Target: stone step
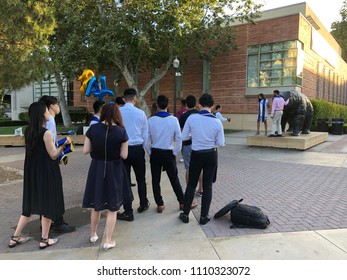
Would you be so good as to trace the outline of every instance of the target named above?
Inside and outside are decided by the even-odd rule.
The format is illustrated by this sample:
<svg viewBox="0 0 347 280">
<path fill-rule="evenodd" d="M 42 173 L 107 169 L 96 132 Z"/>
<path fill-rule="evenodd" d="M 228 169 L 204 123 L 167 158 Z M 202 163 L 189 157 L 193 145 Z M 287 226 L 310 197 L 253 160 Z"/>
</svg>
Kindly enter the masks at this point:
<svg viewBox="0 0 347 280">
<path fill-rule="evenodd" d="M 286 133 L 281 137 L 271 137 L 259 135 L 249 136 L 246 137 L 246 144 L 250 146 L 256 146 L 269 147 L 291 149 L 305 150 L 324 142 L 328 139 L 328 132 L 312 132 L 309 134 L 302 134 L 299 136 L 291 136 L 290 133 Z"/>
</svg>

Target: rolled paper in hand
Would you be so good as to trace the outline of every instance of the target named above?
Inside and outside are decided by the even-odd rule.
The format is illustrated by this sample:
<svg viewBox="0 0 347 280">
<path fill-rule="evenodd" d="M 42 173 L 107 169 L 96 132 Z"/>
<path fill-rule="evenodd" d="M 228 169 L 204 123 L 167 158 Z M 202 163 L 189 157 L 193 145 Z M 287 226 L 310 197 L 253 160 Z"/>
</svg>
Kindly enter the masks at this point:
<svg viewBox="0 0 347 280">
<path fill-rule="evenodd" d="M 72 142 L 71 143 L 65 146 L 64 149 L 63 154 L 66 154 L 74 151 L 74 146 Z M 59 147 L 64 144 L 67 140 L 67 139 L 71 140 L 70 139 L 69 137 L 65 137 L 58 141 L 58 147 Z"/>
<path fill-rule="evenodd" d="M 74 151 L 74 146 L 72 142 L 71 143 L 65 146 L 64 150 L 64 154 L 66 154 Z"/>
<path fill-rule="evenodd" d="M 68 137 L 66 137 L 62 138 L 62 139 L 58 141 L 58 147 L 59 147 L 65 143 L 68 139 Z"/>
<path fill-rule="evenodd" d="M 68 163 L 68 159 L 67 155 L 66 155 L 63 153 L 61 153 L 58 158 L 60 164 L 64 163 L 62 164 L 66 165 Z"/>
</svg>

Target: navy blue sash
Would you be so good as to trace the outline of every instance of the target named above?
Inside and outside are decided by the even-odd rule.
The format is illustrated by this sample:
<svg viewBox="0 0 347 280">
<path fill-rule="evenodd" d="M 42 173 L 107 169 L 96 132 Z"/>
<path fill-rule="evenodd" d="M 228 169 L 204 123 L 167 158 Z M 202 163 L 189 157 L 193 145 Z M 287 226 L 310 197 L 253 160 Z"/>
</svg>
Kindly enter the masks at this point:
<svg viewBox="0 0 347 280">
<path fill-rule="evenodd" d="M 96 116 L 94 114 L 90 122 L 93 121 L 99 122 L 99 118 Z M 90 123 L 89 124 L 90 126 Z"/>
<path fill-rule="evenodd" d="M 209 117 L 216 118 L 216 116 L 208 111 L 206 110 L 202 110 L 198 112 L 200 113 L 198 114 Z"/>
<path fill-rule="evenodd" d="M 262 100 L 259 100 L 258 103 L 259 108 L 258 109 L 258 120 L 259 122 L 261 118 L 262 122 L 264 122 L 265 118 L 265 109 L 266 99 Z M 262 105 L 262 115 L 260 115 L 261 110 L 260 109 L 261 103 Z"/>
<path fill-rule="evenodd" d="M 171 115 L 167 112 L 161 111 L 157 113 L 154 115 L 162 118 L 164 118 L 169 116 Z"/>
</svg>

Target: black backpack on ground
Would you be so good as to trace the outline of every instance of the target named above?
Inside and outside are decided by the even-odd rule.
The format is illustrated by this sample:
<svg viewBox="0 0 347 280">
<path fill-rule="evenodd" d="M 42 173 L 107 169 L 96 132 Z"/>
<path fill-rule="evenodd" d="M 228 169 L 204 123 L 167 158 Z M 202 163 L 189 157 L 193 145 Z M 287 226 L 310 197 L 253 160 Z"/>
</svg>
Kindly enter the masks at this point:
<svg viewBox="0 0 347 280">
<path fill-rule="evenodd" d="M 229 203 L 215 214 L 213 218 L 218 218 L 223 216 L 229 212 L 230 212 L 232 225 L 230 228 L 235 227 L 241 227 L 256 228 L 265 229 L 270 223 L 268 216 L 263 213 L 261 209 L 257 207 L 239 203 L 243 201 L 243 199 L 238 200 L 234 200 Z"/>
</svg>

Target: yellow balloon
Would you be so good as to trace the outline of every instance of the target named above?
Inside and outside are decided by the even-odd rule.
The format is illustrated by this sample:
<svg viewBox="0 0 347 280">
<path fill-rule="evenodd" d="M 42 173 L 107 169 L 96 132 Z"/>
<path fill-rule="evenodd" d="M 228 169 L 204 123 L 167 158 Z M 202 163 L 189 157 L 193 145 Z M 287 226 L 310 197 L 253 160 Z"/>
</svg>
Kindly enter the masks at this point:
<svg viewBox="0 0 347 280">
<path fill-rule="evenodd" d="M 82 84 L 80 88 L 80 92 L 83 96 L 84 95 L 88 85 L 88 83 L 93 76 L 94 78 L 94 72 L 92 70 L 88 69 L 87 69 L 83 71 L 82 75 L 79 76 L 78 81 L 80 81 Z"/>
</svg>

